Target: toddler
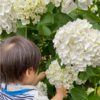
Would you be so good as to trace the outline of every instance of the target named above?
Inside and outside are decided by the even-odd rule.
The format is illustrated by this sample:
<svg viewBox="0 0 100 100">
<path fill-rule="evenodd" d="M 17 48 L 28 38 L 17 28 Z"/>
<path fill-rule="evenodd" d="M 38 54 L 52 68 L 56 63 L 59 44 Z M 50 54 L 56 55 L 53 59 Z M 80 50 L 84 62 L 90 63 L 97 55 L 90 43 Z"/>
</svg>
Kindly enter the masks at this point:
<svg viewBox="0 0 100 100">
<path fill-rule="evenodd" d="M 40 96 L 36 87 L 35 87 L 38 83 L 40 81 L 45 77 L 46 73 L 44 72 L 39 73 L 39 75 L 37 75 L 38 71 L 39 63 L 41 60 L 41 54 L 39 50 L 35 44 L 29 40 L 25 38 L 18 36 L 14 36 L 9 38 L 4 42 L 5 43 L 0 44 L 0 82 L 2 82 L 0 86 L 0 100 L 48 100 L 48 98 L 44 96 Z M 64 97 L 67 97 L 67 92 L 65 87 L 64 89 L 63 85 L 61 88 L 56 88 L 56 95 L 50 100 L 63 100 Z"/>
</svg>

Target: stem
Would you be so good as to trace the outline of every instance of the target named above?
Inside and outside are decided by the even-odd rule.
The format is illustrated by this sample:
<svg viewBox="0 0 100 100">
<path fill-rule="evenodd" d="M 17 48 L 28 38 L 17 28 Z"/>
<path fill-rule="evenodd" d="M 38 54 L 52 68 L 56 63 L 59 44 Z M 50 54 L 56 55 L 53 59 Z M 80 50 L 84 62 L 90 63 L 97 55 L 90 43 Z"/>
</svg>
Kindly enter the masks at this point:
<svg viewBox="0 0 100 100">
<path fill-rule="evenodd" d="M 95 85 L 95 90 L 94 95 L 96 95 L 97 85 L 96 83 Z"/>
<path fill-rule="evenodd" d="M 53 34 L 57 32 L 57 30 L 56 30 L 51 33 L 52 34 Z"/>
</svg>

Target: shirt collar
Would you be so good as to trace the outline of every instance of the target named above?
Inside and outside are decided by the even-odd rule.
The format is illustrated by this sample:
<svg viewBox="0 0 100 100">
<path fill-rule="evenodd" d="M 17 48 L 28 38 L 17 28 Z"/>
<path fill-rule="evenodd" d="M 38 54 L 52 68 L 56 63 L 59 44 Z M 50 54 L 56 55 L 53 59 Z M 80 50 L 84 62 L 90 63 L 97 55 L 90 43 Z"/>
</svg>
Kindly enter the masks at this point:
<svg viewBox="0 0 100 100">
<path fill-rule="evenodd" d="M 8 84 L 2 83 L 1 86 L 2 88 L 7 90 L 8 91 L 19 91 L 25 89 L 33 89 L 37 90 L 37 88 L 35 86 L 31 85 L 22 85 L 14 83 L 10 84 Z"/>
</svg>

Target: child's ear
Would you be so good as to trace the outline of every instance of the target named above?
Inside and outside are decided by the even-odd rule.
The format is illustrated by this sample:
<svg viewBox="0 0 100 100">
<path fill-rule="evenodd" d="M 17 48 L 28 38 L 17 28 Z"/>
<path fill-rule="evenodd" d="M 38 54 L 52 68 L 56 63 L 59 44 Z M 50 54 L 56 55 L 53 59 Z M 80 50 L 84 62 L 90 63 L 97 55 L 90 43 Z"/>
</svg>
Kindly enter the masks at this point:
<svg viewBox="0 0 100 100">
<path fill-rule="evenodd" d="M 34 69 L 31 67 L 27 69 L 25 73 L 25 76 L 29 78 L 31 77 L 31 71 Z"/>
</svg>

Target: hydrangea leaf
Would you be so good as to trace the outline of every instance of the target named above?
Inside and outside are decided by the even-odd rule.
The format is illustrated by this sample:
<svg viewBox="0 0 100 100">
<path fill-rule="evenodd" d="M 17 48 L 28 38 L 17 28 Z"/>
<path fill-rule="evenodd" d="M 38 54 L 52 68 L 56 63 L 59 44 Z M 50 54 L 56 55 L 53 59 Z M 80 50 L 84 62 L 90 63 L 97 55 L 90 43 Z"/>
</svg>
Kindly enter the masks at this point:
<svg viewBox="0 0 100 100">
<path fill-rule="evenodd" d="M 76 87 L 72 89 L 71 92 L 71 97 L 72 95 L 73 99 L 78 100 L 88 100 L 87 95 L 85 91 L 86 90 L 81 89 L 83 88 Z"/>
<path fill-rule="evenodd" d="M 80 11 L 82 12 L 80 13 L 86 13 L 82 15 L 85 17 L 83 18 L 88 18 L 90 21 L 90 23 L 94 24 L 92 23 L 96 23 L 100 22 L 99 16 L 98 18 L 95 14 L 90 13 L 89 11 L 79 10 Z"/>
<path fill-rule="evenodd" d="M 88 100 L 100 100 L 100 97 L 97 95 L 89 95 Z"/>
<path fill-rule="evenodd" d="M 56 54 L 57 58 L 57 60 L 61 68 L 62 69 L 66 67 L 67 66 L 63 64 L 62 66 L 61 64 L 61 59 L 60 59 L 58 54 Z"/>
<path fill-rule="evenodd" d="M 49 13 L 45 13 L 47 14 L 44 14 L 41 18 L 40 22 L 38 22 L 39 26 L 40 24 L 44 25 L 53 24 L 54 20 L 54 14 Z"/>
<path fill-rule="evenodd" d="M 57 23 L 59 27 L 63 26 L 64 25 L 70 21 L 73 21 L 73 19 L 69 16 L 66 14 L 62 13 L 58 13 L 55 17 Z"/>
<path fill-rule="evenodd" d="M 13 33 L 7 34 L 4 30 L 0 36 L 0 40 L 4 41 L 10 37 L 16 34 Z"/>
<path fill-rule="evenodd" d="M 93 71 L 91 66 L 87 66 L 86 73 L 90 76 L 94 76 L 95 75 Z"/>
<path fill-rule="evenodd" d="M 91 80 L 93 84 L 97 84 L 100 80 L 100 77 L 96 76 L 91 76 L 90 79 Z"/>
<path fill-rule="evenodd" d="M 52 57 L 51 60 L 50 58 L 46 64 L 46 68 L 48 68 L 52 61 L 56 59 L 56 57 Z"/>
<path fill-rule="evenodd" d="M 49 3 L 47 6 L 48 11 L 46 12 L 52 12 L 55 7 L 56 6 L 52 3 Z"/>
<path fill-rule="evenodd" d="M 78 78 L 84 81 L 88 79 L 89 77 L 89 75 L 85 72 L 80 72 Z"/>
<path fill-rule="evenodd" d="M 48 47 L 48 49 L 51 54 L 51 55 L 55 55 L 55 50 L 53 46 L 53 42 L 51 41 L 50 40 Z"/>
<path fill-rule="evenodd" d="M 43 27 L 42 25 L 39 29 L 39 33 L 44 36 L 50 36 L 51 35 L 51 31 L 48 27 L 44 25 Z"/>
<path fill-rule="evenodd" d="M 100 85 L 97 90 L 98 95 L 100 96 Z"/>
<path fill-rule="evenodd" d="M 27 28 L 17 28 L 17 30 L 15 34 L 18 36 L 22 36 L 27 38 Z"/>
<path fill-rule="evenodd" d="M 98 6 L 98 13 L 100 17 L 100 6 Z"/>
</svg>

